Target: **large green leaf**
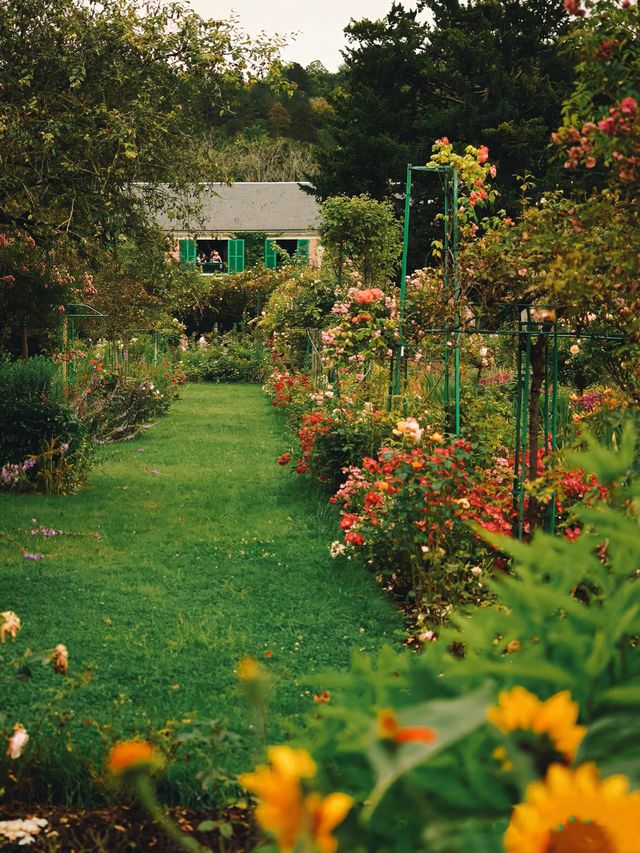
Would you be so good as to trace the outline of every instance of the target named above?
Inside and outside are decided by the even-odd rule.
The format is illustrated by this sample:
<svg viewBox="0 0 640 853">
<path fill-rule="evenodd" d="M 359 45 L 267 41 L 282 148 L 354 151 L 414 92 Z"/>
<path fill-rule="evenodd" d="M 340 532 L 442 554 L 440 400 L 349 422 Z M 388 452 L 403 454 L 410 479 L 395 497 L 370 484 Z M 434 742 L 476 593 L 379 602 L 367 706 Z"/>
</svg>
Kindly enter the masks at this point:
<svg viewBox="0 0 640 853">
<path fill-rule="evenodd" d="M 368 757 L 377 775 L 377 782 L 366 803 L 362 814 L 364 821 L 369 819 L 387 791 L 401 776 L 472 732 L 486 721 L 487 708 L 494 698 L 495 690 L 492 683 L 488 682 L 474 691 L 456 699 L 428 701 L 402 710 L 396 713 L 400 726 L 428 726 L 436 731 L 437 739 L 431 744 L 411 743 L 390 747 L 379 739 L 375 724 L 370 730 L 371 745 L 368 750 Z"/>
<path fill-rule="evenodd" d="M 632 788 L 640 787 L 640 716 L 636 714 L 613 714 L 602 718 L 591 725 L 580 747 L 577 758 L 578 762 L 587 761 L 594 761 L 604 777 L 618 772 L 628 776 Z"/>
</svg>

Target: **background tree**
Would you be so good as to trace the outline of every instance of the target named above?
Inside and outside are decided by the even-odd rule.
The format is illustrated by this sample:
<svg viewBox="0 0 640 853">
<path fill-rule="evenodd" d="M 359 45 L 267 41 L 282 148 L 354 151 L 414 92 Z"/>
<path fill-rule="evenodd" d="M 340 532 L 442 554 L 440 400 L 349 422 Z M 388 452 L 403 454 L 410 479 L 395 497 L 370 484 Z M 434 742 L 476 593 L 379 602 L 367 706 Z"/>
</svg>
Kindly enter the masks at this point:
<svg viewBox="0 0 640 853">
<path fill-rule="evenodd" d="M 215 159 L 221 177 L 241 181 L 302 181 L 314 172 L 315 162 L 311 144 L 281 137 L 273 138 L 265 132 L 248 137 L 243 134 L 232 141 L 223 145 L 214 152 Z"/>
<path fill-rule="evenodd" d="M 401 225 L 394 215 L 390 202 L 374 200 L 363 194 L 355 197 L 335 196 L 322 203 L 320 238 L 339 282 L 342 282 L 347 264 L 361 276 L 366 285 L 388 279 L 399 259 L 401 244 Z"/>
<path fill-rule="evenodd" d="M 0 6 L 0 227 L 11 237 L 15 233 L 26 232 L 44 253 L 64 254 L 59 244 L 72 242 L 80 265 L 101 261 L 104 251 L 115 253 L 124 239 L 144 243 L 153 232 L 153 214 L 160 208 L 172 207 L 178 213 L 184 191 L 200 181 L 217 177 L 203 146 L 212 115 L 225 109 L 227 93 L 273 71 L 278 43 L 264 40 L 249 42 L 232 22 L 205 21 L 180 2 L 163 3 L 150 0 L 9 0 Z M 25 327 L 16 289 L 4 288 L 5 321 Z"/>
<path fill-rule="evenodd" d="M 518 192 L 513 174 L 535 173 L 540 190 L 556 182 L 559 172 L 555 165 L 549 168 L 546 152 L 550 134 L 560 121 L 562 100 L 569 94 L 572 71 L 571 57 L 562 52 L 558 39 L 568 26 L 562 7 L 544 0 L 470 0 L 422 0 L 416 13 L 394 3 L 386 18 L 378 21 L 364 20 L 349 24 L 342 80 L 331 101 L 336 116 L 329 129 L 336 142 L 334 149 L 318 151 L 318 170 L 314 179 L 320 196 L 366 192 L 376 198 L 393 198 L 400 207 L 407 162 L 419 164 L 427 162 L 433 140 L 443 136 L 475 145 L 488 144 L 498 169 L 497 188 L 503 196 L 501 203 L 512 213 L 518 205 Z M 411 246 L 413 266 L 423 266 L 432 219 L 442 203 L 436 181 L 417 181 Z M 417 13 L 430 12 L 431 22 L 422 22 Z"/>
</svg>

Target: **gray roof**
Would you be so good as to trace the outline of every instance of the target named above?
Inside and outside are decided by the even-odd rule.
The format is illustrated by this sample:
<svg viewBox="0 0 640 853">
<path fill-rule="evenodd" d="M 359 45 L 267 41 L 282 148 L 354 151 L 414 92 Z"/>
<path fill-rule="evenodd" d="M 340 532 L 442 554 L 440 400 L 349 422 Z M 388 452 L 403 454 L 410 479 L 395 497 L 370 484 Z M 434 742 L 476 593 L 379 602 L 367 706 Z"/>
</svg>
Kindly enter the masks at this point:
<svg viewBox="0 0 640 853">
<path fill-rule="evenodd" d="M 301 187 L 312 185 L 295 182 L 237 182 L 232 185 L 214 183 L 200 184 L 199 191 L 200 212 L 185 222 L 161 214 L 158 218 L 160 225 L 168 231 L 188 231 L 193 233 L 202 231 L 223 232 L 255 231 L 274 232 L 316 232 L 319 224 L 319 204 L 315 197 L 304 191 Z"/>
</svg>

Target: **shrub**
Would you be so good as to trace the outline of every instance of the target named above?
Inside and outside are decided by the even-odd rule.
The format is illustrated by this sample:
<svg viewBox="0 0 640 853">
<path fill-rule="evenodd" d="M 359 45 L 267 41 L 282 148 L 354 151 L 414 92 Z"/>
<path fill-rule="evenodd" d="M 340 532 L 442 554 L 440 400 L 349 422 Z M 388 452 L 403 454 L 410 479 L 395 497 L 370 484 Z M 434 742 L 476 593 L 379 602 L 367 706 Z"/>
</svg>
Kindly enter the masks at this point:
<svg viewBox="0 0 640 853">
<path fill-rule="evenodd" d="M 94 359 L 93 370 L 75 401 L 75 410 L 78 416 L 85 424 L 94 442 L 100 444 L 133 438 L 144 424 L 164 414 L 178 393 L 177 387 L 186 378 L 182 372 L 173 370 L 168 362 L 162 367 L 155 369 L 145 364 L 145 371 L 139 375 L 124 376 L 112 369 L 105 369 L 104 365 Z"/>
<path fill-rule="evenodd" d="M 258 383 L 262 381 L 263 372 L 262 361 L 262 347 L 259 341 L 247 335 L 227 334 L 219 342 L 192 348 L 183 353 L 180 366 L 189 381 L 203 381 L 223 383 Z"/>
<path fill-rule="evenodd" d="M 55 439 L 61 443 L 68 444 L 70 455 L 80 450 L 87 434 L 85 426 L 73 411 L 71 406 L 64 398 L 57 365 L 43 357 L 38 356 L 27 360 L 11 361 L 7 359 L 0 361 L 0 463 L 22 464 L 28 456 L 37 456 L 43 449 L 45 444 Z"/>
<path fill-rule="evenodd" d="M 638 719 L 640 665 L 638 587 L 638 479 L 628 481 L 635 451 L 632 433 L 627 431 L 616 454 L 595 446 L 571 463 L 592 473 L 612 491 L 609 504 L 579 505 L 575 511 L 586 532 L 575 542 L 538 532 L 530 544 L 490 537 L 515 559 L 516 572 L 488 582 L 497 602 L 455 618 L 454 626 L 433 637 L 421 656 L 385 648 L 376 659 L 357 651 L 350 672 L 325 671 L 306 680 L 316 692 L 315 704 L 293 746 L 303 748 L 319 799 L 336 791 L 353 800 L 352 809 L 337 831 L 341 849 L 443 853 L 567 849 L 586 850 L 591 836 L 596 849 L 634 850 L 639 836 L 638 809 L 640 778 Z M 309 832 L 309 826 L 291 819 L 291 831 L 301 841 Z M 282 813 L 276 806 L 270 813 L 272 831 Z M 259 798 L 269 805 L 270 790 L 264 785 Z M 252 775 L 243 777 L 248 788 L 256 791 Z"/>
</svg>

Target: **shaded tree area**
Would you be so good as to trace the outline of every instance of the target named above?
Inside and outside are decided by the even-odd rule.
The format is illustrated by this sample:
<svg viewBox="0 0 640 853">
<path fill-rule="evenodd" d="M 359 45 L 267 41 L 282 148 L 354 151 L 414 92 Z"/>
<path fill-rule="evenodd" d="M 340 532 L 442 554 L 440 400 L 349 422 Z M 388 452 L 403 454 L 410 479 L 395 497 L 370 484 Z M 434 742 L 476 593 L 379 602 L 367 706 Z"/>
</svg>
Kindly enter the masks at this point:
<svg viewBox="0 0 640 853">
<path fill-rule="evenodd" d="M 283 67 L 281 76 L 275 85 L 268 79 L 250 87 L 241 87 L 235 91 L 230 109 L 216 122 L 215 131 L 218 137 L 228 139 L 241 135 L 248 139 L 264 136 L 281 137 L 300 142 L 327 145 L 331 140 L 328 134 L 328 120 L 334 114 L 330 101 L 341 77 L 341 72 L 330 73 L 318 60 L 304 67 L 298 63 L 292 63 Z"/>
<path fill-rule="evenodd" d="M 318 60 L 305 67 L 295 62 L 284 66 L 278 79 L 259 81 L 255 85 L 235 87 L 229 99 L 229 109 L 213 120 L 210 130 L 209 153 L 227 179 L 249 181 L 294 181 L 313 176 L 315 169 L 315 150 L 333 147 L 334 143 L 330 128 L 334 113 L 330 100 L 342 74 L 328 72 Z"/>
<path fill-rule="evenodd" d="M 101 288 L 107 288 L 112 312 L 128 309 L 131 259 L 122 249 L 130 243 L 145 249 L 139 260 L 137 280 L 152 307 L 160 279 L 144 271 L 164 269 L 167 244 L 154 222 L 157 210 L 198 206 L 184 191 L 199 181 L 220 177 L 204 150 L 212 116 L 226 110 L 230 92 L 279 75 L 278 40 L 249 40 L 231 23 L 203 19 L 180 2 L 136 0 L 5 0 L 0 6 L 0 315 L 4 319 L 0 347 L 22 355 L 52 344 L 52 337 L 60 333 L 60 317 L 69 301 L 100 299 Z"/>
<path fill-rule="evenodd" d="M 318 166 L 314 178 L 319 195 L 370 193 L 374 198 L 395 197 L 399 213 L 407 163 L 422 164 L 428 160 L 434 139 L 446 136 L 453 142 L 488 145 L 498 169 L 497 187 L 501 194 L 500 204 L 512 213 L 519 205 L 517 174 L 533 173 L 540 191 L 559 182 L 561 170 L 548 162 L 549 136 L 561 120 L 561 104 L 570 92 L 573 70 L 572 55 L 561 43 L 568 21 L 561 4 L 544 0 L 436 0 L 421 0 L 415 12 L 394 3 L 385 19 L 352 22 L 346 31 L 348 39 L 342 78 L 330 102 L 335 114 L 328 129 L 336 144 L 317 153 Z M 426 178 L 417 183 L 413 215 L 413 264 L 424 264 L 432 218 L 441 205 L 436 179 Z"/>
</svg>

